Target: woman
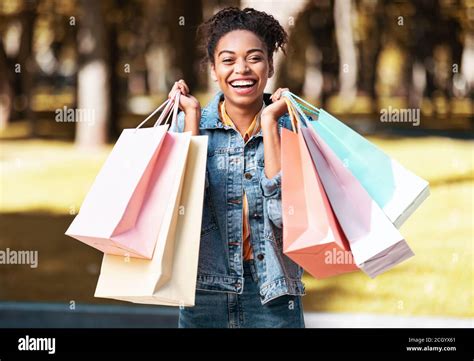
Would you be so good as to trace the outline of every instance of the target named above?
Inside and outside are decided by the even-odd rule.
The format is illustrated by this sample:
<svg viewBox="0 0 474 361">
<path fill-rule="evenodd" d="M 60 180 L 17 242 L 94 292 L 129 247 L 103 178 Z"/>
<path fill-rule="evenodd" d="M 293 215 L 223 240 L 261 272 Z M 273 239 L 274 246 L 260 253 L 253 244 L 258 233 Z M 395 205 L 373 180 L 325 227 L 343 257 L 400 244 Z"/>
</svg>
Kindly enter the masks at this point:
<svg viewBox="0 0 474 361">
<path fill-rule="evenodd" d="M 178 118 L 176 131 L 191 131 L 193 135 L 207 135 L 209 142 L 196 297 L 195 307 L 180 309 L 179 327 L 304 327 L 301 297 L 305 291 L 301 281 L 302 269 L 282 253 L 281 179 L 280 162 L 280 127 L 291 128 L 286 105 L 281 96 L 283 89 L 278 89 L 271 97 L 263 92 L 267 81 L 274 74 L 273 53 L 279 49 L 283 50 L 287 42 L 287 34 L 277 20 L 265 13 L 251 9 L 225 8 L 200 26 L 198 30 L 204 41 L 213 79 L 217 82 L 221 90 L 202 111 L 199 102 L 189 94 L 189 88 L 183 80 L 176 82 L 169 96 L 178 90 L 182 93 L 179 106 L 183 111 Z"/>
</svg>

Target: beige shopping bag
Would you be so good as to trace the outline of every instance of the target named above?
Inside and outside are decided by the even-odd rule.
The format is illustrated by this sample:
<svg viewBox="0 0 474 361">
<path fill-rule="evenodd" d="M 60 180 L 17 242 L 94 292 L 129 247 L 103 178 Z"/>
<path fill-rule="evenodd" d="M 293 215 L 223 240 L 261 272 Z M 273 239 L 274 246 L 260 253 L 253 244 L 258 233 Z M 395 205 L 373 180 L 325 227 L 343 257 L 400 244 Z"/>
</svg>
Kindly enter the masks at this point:
<svg viewBox="0 0 474 361">
<path fill-rule="evenodd" d="M 174 251 L 172 257 L 172 263 L 171 278 L 165 284 L 156 282 L 156 275 L 159 262 L 153 258 L 151 260 L 126 258 L 112 255 L 104 255 L 101 271 L 95 294 L 95 297 L 110 298 L 137 303 L 168 305 L 173 306 L 194 306 L 199 251 L 205 175 L 207 156 L 207 136 L 193 136 L 191 140 L 180 200 L 174 209 L 173 218 L 176 223 L 176 229 L 174 243 Z"/>
</svg>

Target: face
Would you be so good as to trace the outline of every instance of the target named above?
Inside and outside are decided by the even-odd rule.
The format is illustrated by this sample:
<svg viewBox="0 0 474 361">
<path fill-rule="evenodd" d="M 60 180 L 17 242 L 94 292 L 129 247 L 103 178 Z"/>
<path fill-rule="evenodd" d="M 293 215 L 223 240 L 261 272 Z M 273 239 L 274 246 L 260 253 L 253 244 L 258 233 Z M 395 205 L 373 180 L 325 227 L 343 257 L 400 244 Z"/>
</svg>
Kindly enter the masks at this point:
<svg viewBox="0 0 474 361">
<path fill-rule="evenodd" d="M 218 42 L 214 55 L 214 64 L 211 64 L 211 73 L 213 80 L 218 82 L 227 102 L 231 102 L 238 106 L 248 106 L 257 102 L 261 102 L 263 93 L 268 79 L 273 75 L 273 66 L 266 49 L 265 44 L 261 41 L 259 37 L 252 32 L 245 30 L 235 30 L 224 35 Z"/>
</svg>

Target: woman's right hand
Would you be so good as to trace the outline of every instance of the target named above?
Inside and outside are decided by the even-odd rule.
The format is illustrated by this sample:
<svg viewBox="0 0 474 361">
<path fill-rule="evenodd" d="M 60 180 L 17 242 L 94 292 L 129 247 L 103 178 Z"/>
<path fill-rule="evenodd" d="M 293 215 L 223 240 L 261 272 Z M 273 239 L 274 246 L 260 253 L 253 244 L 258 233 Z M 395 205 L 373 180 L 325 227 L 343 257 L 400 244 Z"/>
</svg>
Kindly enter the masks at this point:
<svg viewBox="0 0 474 361">
<path fill-rule="evenodd" d="M 181 79 L 181 80 L 175 82 L 168 96 L 169 99 L 174 95 L 176 91 L 180 91 L 181 94 L 179 102 L 179 108 L 184 111 L 185 114 L 193 113 L 200 109 L 200 103 L 196 98 L 189 94 L 189 88 L 185 81 Z"/>
<path fill-rule="evenodd" d="M 179 108 L 183 111 L 185 115 L 184 119 L 185 123 L 184 131 L 191 131 L 193 136 L 201 134 L 199 128 L 201 116 L 201 109 L 199 101 L 196 98 L 189 94 L 189 88 L 184 80 L 180 80 L 175 83 L 168 96 L 168 98 L 173 97 L 178 90 L 181 94 L 179 98 Z"/>
</svg>

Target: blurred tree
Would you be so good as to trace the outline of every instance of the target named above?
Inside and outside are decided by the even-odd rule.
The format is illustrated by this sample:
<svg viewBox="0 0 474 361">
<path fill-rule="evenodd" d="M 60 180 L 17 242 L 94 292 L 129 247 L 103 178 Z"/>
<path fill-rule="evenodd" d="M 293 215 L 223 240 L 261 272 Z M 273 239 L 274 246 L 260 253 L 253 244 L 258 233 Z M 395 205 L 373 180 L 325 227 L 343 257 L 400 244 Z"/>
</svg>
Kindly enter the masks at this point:
<svg viewBox="0 0 474 361">
<path fill-rule="evenodd" d="M 37 127 L 36 116 L 32 109 L 32 103 L 34 84 L 34 75 L 36 68 L 33 56 L 33 37 L 35 21 L 37 13 L 36 11 L 37 1 L 35 0 L 24 0 L 22 10 L 20 14 L 21 28 L 21 34 L 19 51 L 17 61 L 19 62 L 14 66 L 19 66 L 15 72 L 19 77 L 19 82 L 17 82 L 17 94 L 21 95 L 19 99 L 22 102 L 23 116 L 30 121 L 30 132 L 31 136 L 35 136 L 37 133 Z"/>
<path fill-rule="evenodd" d="M 0 39 L 0 64 L 1 68 L 0 81 L 0 114 L 0 126 L 4 128 L 10 119 L 23 118 L 29 120 L 30 134 L 34 136 L 37 132 L 36 116 L 32 109 L 34 87 L 35 83 L 34 79 L 37 69 L 33 49 L 33 38 L 36 24 L 38 0 L 15 0 L 0 4 L 0 15 L 1 19 L 0 26 L 0 35 L 4 38 Z"/>
<path fill-rule="evenodd" d="M 376 66 L 378 58 L 382 45 L 380 36 L 383 25 L 383 21 L 381 14 L 383 5 L 381 1 L 375 0 L 356 0 L 356 18 L 355 33 L 357 48 L 359 68 L 358 66 L 357 87 L 362 95 L 367 95 L 372 99 L 376 98 L 375 88 Z"/>
<path fill-rule="evenodd" d="M 79 60 L 78 83 L 78 108 L 82 111 L 88 112 L 93 110 L 93 118 L 86 121 L 77 121 L 76 128 L 76 143 L 82 147 L 95 147 L 104 144 L 107 139 L 107 133 L 110 110 L 110 71 L 108 61 L 106 31 L 103 3 L 93 0 L 81 0 L 80 2 L 82 13 L 79 23 L 78 40 Z"/>
<path fill-rule="evenodd" d="M 474 101 L 474 1 L 463 1 L 462 6 L 458 14 L 462 29 L 461 41 L 463 46 L 461 65 L 461 74 L 456 74 L 454 79 L 455 83 L 455 96 L 466 96 L 470 98 L 473 103 Z M 474 117 L 471 117 L 472 126 L 474 127 Z M 471 114 L 473 113 L 471 107 Z"/>
<path fill-rule="evenodd" d="M 9 64 L 5 50 L 3 44 L 2 38 L 0 36 L 0 69 L 3 69 L 0 72 L 0 130 L 4 129 L 7 127 L 11 112 L 12 108 L 13 96 L 13 92 L 11 84 L 13 79 L 12 73 L 14 68 Z"/>
<path fill-rule="evenodd" d="M 202 9 L 202 0 L 194 0 L 191 7 L 189 2 L 185 0 L 175 0 L 172 2 L 166 1 L 167 9 L 171 17 L 171 22 L 169 23 L 170 37 L 171 44 L 174 44 L 172 57 L 175 65 L 179 71 L 176 75 L 176 81 L 180 78 L 185 79 L 192 92 L 197 88 L 198 74 L 199 67 L 197 61 L 197 57 L 198 50 L 196 46 L 196 30 L 203 18 Z"/>
<path fill-rule="evenodd" d="M 339 89 L 339 60 L 335 29 L 334 14 L 334 3 L 329 0 L 312 0 L 307 3 L 303 10 L 299 13 L 291 30 L 289 44 L 288 55 L 284 62 L 282 70 L 279 75 L 278 84 L 288 86 L 296 92 L 301 92 L 311 100 L 320 102 L 324 108 L 328 98 Z"/>
<path fill-rule="evenodd" d="M 339 93 L 340 97 L 344 99 L 344 103 L 342 105 L 347 109 L 346 110 L 351 108 L 356 98 L 357 89 L 356 84 L 358 72 L 358 67 L 354 39 L 352 21 L 352 1 L 344 0 L 335 0 L 334 9 L 334 15 L 336 38 L 339 55 L 339 84 L 340 82 Z"/>
<path fill-rule="evenodd" d="M 421 98 L 425 94 L 430 98 L 441 96 L 447 99 L 453 95 L 453 75 L 460 72 L 462 50 L 460 21 L 456 17 L 461 9 L 459 4 L 443 4 L 439 1 L 425 0 L 414 2 L 415 12 L 411 21 L 411 34 L 408 49 L 410 69 L 414 72 L 418 69 L 424 76 L 425 81 L 421 85 L 416 83 L 417 78 L 411 78 L 410 87 L 411 105 L 421 106 Z"/>
<path fill-rule="evenodd" d="M 208 82 L 208 71 L 200 72 L 195 31 L 200 22 L 226 6 L 254 7 L 274 15 L 289 32 L 288 55 L 279 67 L 279 57 L 274 58 L 277 74 L 268 84 L 267 91 L 273 89 L 275 80 L 278 86 L 286 86 L 327 107 L 327 100 L 338 92 L 344 102 L 330 103 L 345 106 L 356 90 L 364 110 L 376 105 L 377 98 L 393 102 L 396 97 L 398 106 L 404 106 L 407 98 L 411 106 L 421 107 L 423 98 L 444 99 L 432 103 L 449 105 L 452 98 L 474 97 L 473 80 L 474 22 L 472 1 L 452 0 L 422 0 L 415 2 L 404 0 L 301 0 L 274 3 L 255 0 L 209 0 L 190 3 L 183 0 L 104 0 L 100 2 L 87 0 L 9 0 L 0 2 L 0 128 L 10 119 L 28 119 L 32 135 L 38 134 L 34 110 L 50 111 L 75 102 L 78 110 L 89 109 L 95 111 L 94 124 L 77 121 L 76 142 L 83 145 L 97 145 L 118 136 L 120 123 L 128 112 L 144 114 L 161 101 L 175 80 L 183 77 L 193 90 L 215 91 L 214 82 Z M 77 15 L 77 26 L 70 26 L 68 19 Z"/>
<path fill-rule="evenodd" d="M 125 7 L 126 1 L 124 0 L 112 0 L 110 4 L 106 3 L 109 7 L 106 11 L 105 20 L 106 33 L 104 37 L 107 39 L 105 44 L 107 53 L 106 59 L 109 76 L 109 89 L 108 93 L 109 97 L 109 109 L 107 133 L 107 140 L 115 140 L 119 134 L 119 121 L 120 111 L 123 111 L 121 105 L 126 98 L 126 94 L 122 94 L 119 90 L 120 90 L 119 78 L 117 73 L 119 70 L 120 49 L 118 45 L 118 38 L 123 17 L 123 7 Z"/>
</svg>

